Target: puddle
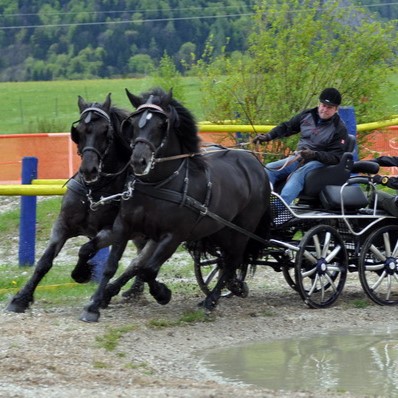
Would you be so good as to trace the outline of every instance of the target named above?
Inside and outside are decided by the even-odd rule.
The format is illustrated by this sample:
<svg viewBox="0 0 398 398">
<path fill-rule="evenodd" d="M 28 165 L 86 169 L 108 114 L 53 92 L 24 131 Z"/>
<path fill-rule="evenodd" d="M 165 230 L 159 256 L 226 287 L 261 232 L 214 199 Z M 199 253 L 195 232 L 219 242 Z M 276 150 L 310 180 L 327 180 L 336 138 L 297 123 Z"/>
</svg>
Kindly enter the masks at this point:
<svg viewBox="0 0 398 398">
<path fill-rule="evenodd" d="M 381 331 L 347 330 L 299 338 L 283 339 L 270 342 L 214 350 L 201 355 L 202 366 L 213 374 L 232 381 L 264 387 L 269 389 L 291 391 L 305 390 L 314 392 L 333 391 L 341 393 L 348 392 L 369 396 L 388 397 L 398 397 L 398 329 Z"/>
</svg>

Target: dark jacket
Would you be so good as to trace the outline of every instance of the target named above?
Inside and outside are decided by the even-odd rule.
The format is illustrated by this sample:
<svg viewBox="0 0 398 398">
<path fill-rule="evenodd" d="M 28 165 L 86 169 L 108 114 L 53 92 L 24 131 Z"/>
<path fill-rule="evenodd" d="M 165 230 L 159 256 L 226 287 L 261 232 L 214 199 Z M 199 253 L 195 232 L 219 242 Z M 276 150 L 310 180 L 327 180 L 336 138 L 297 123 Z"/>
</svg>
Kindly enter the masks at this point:
<svg viewBox="0 0 398 398">
<path fill-rule="evenodd" d="M 379 164 L 380 166 L 385 167 L 394 167 L 398 166 L 398 157 L 394 156 L 382 156 L 372 160 L 375 162 Z M 387 182 L 382 184 L 386 186 L 393 189 L 398 189 L 398 177 L 396 177 L 388 176 Z"/>
<path fill-rule="evenodd" d="M 341 158 L 346 149 L 348 132 L 346 126 L 337 113 L 330 119 L 326 121 L 320 119 L 317 107 L 303 111 L 288 121 L 280 124 L 271 130 L 269 134 L 272 139 L 286 137 L 300 133 L 301 135 L 299 140 L 297 149 L 300 150 L 306 148 L 316 151 L 316 160 L 326 164 L 337 164 Z"/>
</svg>

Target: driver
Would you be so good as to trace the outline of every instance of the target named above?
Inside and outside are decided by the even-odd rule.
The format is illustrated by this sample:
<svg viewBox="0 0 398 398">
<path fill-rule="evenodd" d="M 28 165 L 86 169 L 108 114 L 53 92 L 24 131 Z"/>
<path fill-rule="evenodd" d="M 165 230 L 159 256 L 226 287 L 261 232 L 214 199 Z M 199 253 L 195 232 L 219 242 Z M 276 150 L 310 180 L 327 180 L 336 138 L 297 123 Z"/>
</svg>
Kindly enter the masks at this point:
<svg viewBox="0 0 398 398">
<path fill-rule="evenodd" d="M 337 113 L 342 99 L 340 92 L 335 88 L 325 88 L 319 96 L 319 103 L 317 107 L 303 111 L 288 121 L 281 123 L 266 134 L 259 134 L 253 139 L 253 143 L 265 143 L 277 138 L 287 137 L 296 134 L 300 134 L 297 150 L 293 156 L 269 163 L 264 167 L 273 186 L 279 181 L 286 181 L 280 195 L 289 206 L 297 198 L 303 188 L 306 176 L 311 170 L 339 163 L 346 147 L 348 133 L 345 124 Z"/>
</svg>

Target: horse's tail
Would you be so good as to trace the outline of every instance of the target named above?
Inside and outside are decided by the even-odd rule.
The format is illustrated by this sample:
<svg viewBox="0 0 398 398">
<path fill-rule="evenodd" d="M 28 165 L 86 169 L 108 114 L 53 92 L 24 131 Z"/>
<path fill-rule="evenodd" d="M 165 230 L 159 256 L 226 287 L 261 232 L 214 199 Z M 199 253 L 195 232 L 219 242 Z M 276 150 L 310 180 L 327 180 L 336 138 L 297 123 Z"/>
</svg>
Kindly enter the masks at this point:
<svg viewBox="0 0 398 398">
<path fill-rule="evenodd" d="M 270 231 L 272 219 L 271 209 L 269 205 L 261 217 L 261 218 L 254 233 L 260 238 L 265 240 L 269 240 L 270 236 Z M 259 241 L 255 239 L 251 238 L 248 242 L 245 252 L 244 258 L 245 263 L 248 264 L 252 262 L 260 257 L 264 249 L 265 245 Z"/>
</svg>

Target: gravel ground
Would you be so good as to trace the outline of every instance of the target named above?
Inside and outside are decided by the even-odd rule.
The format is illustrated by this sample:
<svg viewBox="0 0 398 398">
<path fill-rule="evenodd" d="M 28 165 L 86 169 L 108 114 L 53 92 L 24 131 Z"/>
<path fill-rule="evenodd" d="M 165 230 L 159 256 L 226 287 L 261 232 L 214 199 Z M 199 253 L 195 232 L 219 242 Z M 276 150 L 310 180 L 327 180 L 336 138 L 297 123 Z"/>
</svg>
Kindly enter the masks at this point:
<svg viewBox="0 0 398 398">
<path fill-rule="evenodd" d="M 121 297 L 115 297 L 108 309 L 102 311 L 100 322 L 91 325 L 77 320 L 85 303 L 71 305 L 66 302 L 58 308 L 50 307 L 36 293 L 36 303 L 24 315 L 0 311 L 0 396 L 5 398 L 54 397 L 177 397 L 197 398 L 202 397 L 349 397 L 357 396 L 347 392 L 272 391 L 225 380 L 204 368 L 200 354 L 203 350 L 237 345 L 245 343 L 307 336 L 326 331 L 351 330 L 373 330 L 397 325 L 396 307 L 380 307 L 370 302 L 365 308 L 356 308 L 355 302 L 359 300 L 366 301 L 356 274 L 350 274 L 343 295 L 332 308 L 321 310 L 308 309 L 297 294 L 285 282 L 282 275 L 266 268 L 260 268 L 254 277 L 248 281 L 250 293 L 247 298 L 223 298 L 214 312 L 208 317 L 208 321 L 172 326 L 184 314 L 195 309 L 203 296 L 199 291 L 175 294 L 167 306 L 159 306 L 146 291 L 140 299 L 127 301 Z M 120 338 L 113 350 L 107 350 L 101 342 L 110 331 L 119 332 Z M 158 328 L 151 326 L 150 320 L 167 320 L 167 326 Z"/>
</svg>

